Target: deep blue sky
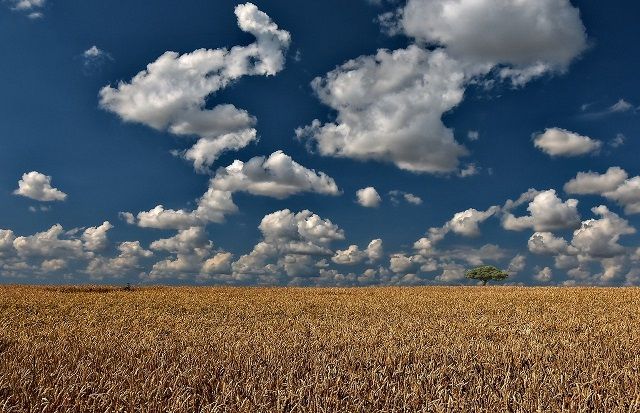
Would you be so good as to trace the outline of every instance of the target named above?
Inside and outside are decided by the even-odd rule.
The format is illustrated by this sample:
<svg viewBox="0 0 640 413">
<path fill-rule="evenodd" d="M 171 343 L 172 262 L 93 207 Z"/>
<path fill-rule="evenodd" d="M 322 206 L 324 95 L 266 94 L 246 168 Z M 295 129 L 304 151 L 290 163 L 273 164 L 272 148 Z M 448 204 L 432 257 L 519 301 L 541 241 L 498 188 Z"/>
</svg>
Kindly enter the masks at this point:
<svg viewBox="0 0 640 413">
<path fill-rule="evenodd" d="M 309 83 L 352 58 L 375 54 L 379 48 L 397 50 L 418 42 L 410 36 L 385 34 L 376 17 L 405 3 L 375 5 L 365 1 L 254 1 L 256 6 L 292 37 L 284 66 L 275 76 L 245 76 L 207 98 L 207 108 L 229 103 L 254 115 L 259 140 L 240 150 L 226 152 L 212 164 L 213 171 L 238 159 L 243 161 L 282 150 L 305 168 L 323 172 L 335 180 L 342 193 L 338 197 L 306 192 L 281 199 L 243 193 L 232 194 L 240 212 L 228 216 L 225 223 L 208 223 L 205 228 L 215 248 L 233 253 L 235 261 L 263 238 L 258 226 L 265 215 L 287 208 L 295 213 L 307 209 L 345 230 L 345 239 L 330 243 L 333 252 L 355 244 L 363 251 L 372 239 L 382 238 L 385 256 L 372 264 L 340 265 L 323 256 L 335 272 L 360 274 L 369 268 L 377 270 L 375 283 L 433 283 L 451 262 L 466 268 L 473 263 L 447 257 L 456 249 L 494 244 L 505 250 L 502 259 L 481 261 L 507 268 L 512 258 L 522 253 L 527 265 L 512 274 L 512 281 L 537 285 L 536 275 L 546 266 L 553 274 L 550 283 L 576 282 L 625 284 L 637 282 L 638 262 L 633 256 L 640 243 L 638 234 L 622 235 L 618 241 L 626 249 L 614 256 L 582 258 L 591 275 L 577 277 L 554 265 L 554 254 L 540 255 L 528 251 L 527 242 L 535 230 L 507 231 L 501 225 L 503 211 L 481 223 L 478 237 L 451 232 L 438 244 L 439 268 L 423 272 L 415 265 L 394 272 L 388 256 L 401 252 L 408 258 L 417 252 L 411 246 L 432 227 L 442 227 L 455 213 L 472 208 L 481 211 L 519 197 L 527 189 L 555 189 L 560 200 L 577 199 L 581 221 L 597 217 L 589 209 L 601 204 L 636 228 L 640 226 L 640 217 L 601 195 L 566 194 L 562 186 L 579 172 L 604 172 L 615 165 L 625 170 L 630 178 L 639 175 L 640 125 L 638 116 L 640 55 L 635 44 L 640 35 L 637 19 L 640 8 L 631 2 L 572 1 L 586 30 L 588 46 L 563 70 L 553 70 L 516 88 L 507 80 L 487 87 L 467 83 L 463 101 L 443 116 L 443 122 L 469 151 L 459 168 L 474 162 L 480 171 L 473 176 L 459 177 L 456 171 L 436 174 L 405 171 L 390 162 L 325 156 L 307 149 L 294 131 L 318 118 L 322 123 L 336 121 L 337 112 L 320 101 Z M 43 7 L 15 11 L 10 0 L 0 4 L 0 75 L 4 83 L 0 97 L 0 228 L 14 231 L 14 237 L 34 235 L 60 223 L 65 230 L 90 227 L 109 221 L 108 244 L 93 256 L 115 257 L 119 242 L 137 240 L 148 250 L 152 241 L 173 236 L 177 230 L 136 227 L 118 217 L 120 211 L 141 212 L 160 204 L 167 208 L 192 210 L 206 189 L 209 175 L 195 172 L 191 163 L 169 152 L 190 147 L 195 140 L 152 129 L 141 122 L 124 122 L 118 114 L 100 107 L 99 89 L 129 81 L 166 51 L 182 53 L 251 44 L 255 37 L 238 29 L 233 1 L 155 1 L 67 2 L 48 0 Z M 168 275 L 148 281 L 153 263 L 172 256 L 160 249 L 117 277 L 102 276 L 95 280 L 85 269 L 93 257 L 72 258 L 66 253 L 21 254 L 8 247 L 0 256 L 0 282 L 162 282 L 195 282 L 194 273 Z M 533 145 L 533 135 L 549 128 L 559 128 L 603 142 L 599 151 L 581 156 L 551 156 Z M 14 194 L 23 173 L 37 171 L 52 178 L 52 185 L 68 195 L 65 201 L 46 202 Z M 356 203 L 356 190 L 372 185 L 383 199 L 378 208 L 366 208 Z M 392 203 L 388 193 L 394 189 L 422 198 L 423 204 Z M 603 277 L 601 260 L 619 260 L 621 268 L 612 278 Z M 291 275 L 279 277 L 277 283 L 316 284 L 312 274 L 301 279 Z M 99 60 L 88 62 L 83 53 L 95 45 L 102 53 Z M 571 243 L 573 226 L 550 231 Z M 64 259 L 62 267 L 45 272 L 43 260 Z M 231 280 L 236 283 L 275 283 L 258 277 Z M 210 275 L 206 283 L 230 282 L 231 276 Z M 622 112 L 607 111 L 622 99 L 631 106 Z M 527 214 L 526 202 L 512 213 L 519 217 Z M 610 143 L 621 133 L 625 143 L 615 148 Z M 478 131 L 479 140 L 469 141 L 467 131 Z M 70 240 L 79 238 L 81 232 L 60 236 Z M 43 13 L 41 18 L 28 18 L 33 11 Z M 465 280 L 444 277 L 444 281 L 457 283 Z M 495 70 L 481 79 L 496 78 Z M 420 44 L 426 51 L 435 47 Z"/>
</svg>

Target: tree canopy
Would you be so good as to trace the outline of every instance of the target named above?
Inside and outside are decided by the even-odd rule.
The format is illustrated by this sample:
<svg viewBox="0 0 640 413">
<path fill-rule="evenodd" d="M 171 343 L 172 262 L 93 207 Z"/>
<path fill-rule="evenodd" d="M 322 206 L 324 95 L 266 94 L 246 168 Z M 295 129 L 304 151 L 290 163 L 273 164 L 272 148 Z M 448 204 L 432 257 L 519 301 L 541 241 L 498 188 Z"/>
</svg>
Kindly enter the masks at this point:
<svg viewBox="0 0 640 413">
<path fill-rule="evenodd" d="M 507 278 L 508 274 L 497 268 L 493 266 L 486 265 L 473 268 L 465 271 L 465 277 L 471 279 L 479 280 L 483 282 L 483 285 L 486 285 L 488 281 L 493 280 L 499 281 Z"/>
</svg>

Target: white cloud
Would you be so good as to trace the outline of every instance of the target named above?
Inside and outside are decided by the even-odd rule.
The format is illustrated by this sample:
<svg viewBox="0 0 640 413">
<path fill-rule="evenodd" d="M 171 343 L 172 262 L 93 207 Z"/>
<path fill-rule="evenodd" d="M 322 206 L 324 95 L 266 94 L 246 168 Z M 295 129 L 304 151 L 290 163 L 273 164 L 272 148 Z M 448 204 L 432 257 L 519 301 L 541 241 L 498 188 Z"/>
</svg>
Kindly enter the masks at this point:
<svg viewBox="0 0 640 413">
<path fill-rule="evenodd" d="M 480 136 L 478 131 L 470 130 L 467 134 L 467 138 L 471 141 L 476 141 L 479 139 L 479 135 Z"/>
<path fill-rule="evenodd" d="M 472 163 L 467 165 L 458 172 L 458 177 L 459 175 L 462 179 L 463 178 L 476 175 L 480 172 L 480 169 L 476 164 Z"/>
<path fill-rule="evenodd" d="M 19 195 L 43 202 L 58 201 L 63 201 L 67 198 L 67 194 L 51 186 L 51 177 L 35 171 L 31 171 L 22 175 L 22 179 L 18 183 L 18 188 L 13 192 L 15 195 Z"/>
<path fill-rule="evenodd" d="M 571 180 L 564 185 L 565 192 L 572 194 L 602 194 L 606 192 L 613 191 L 617 188 L 628 178 L 628 174 L 621 167 L 611 167 L 603 174 L 596 173 L 591 171 L 587 172 L 579 172 L 576 177 Z"/>
<path fill-rule="evenodd" d="M 269 196 L 280 199 L 302 192 L 312 192 L 329 195 L 338 195 L 340 192 L 334 180 L 322 172 L 317 173 L 313 170 L 303 167 L 281 151 L 276 151 L 267 158 L 263 157 L 255 157 L 246 162 L 236 160 L 230 165 L 225 168 L 219 168 L 211 182 L 211 187 L 219 190 L 233 192 L 242 191 L 257 195 Z"/>
<path fill-rule="evenodd" d="M 590 153 L 594 153 L 599 151 L 602 145 L 601 141 L 577 134 L 561 128 L 549 128 L 544 131 L 546 132 L 535 135 L 534 140 L 534 145 L 546 153 L 552 156 L 563 156 L 567 157 L 584 155 Z"/>
<path fill-rule="evenodd" d="M 415 172 L 442 173 L 456 170 L 460 157 L 467 154 L 467 150 L 455 141 L 452 131 L 443 124 L 441 118 L 444 113 L 452 109 L 462 101 L 466 76 L 458 63 L 441 50 L 427 51 L 413 45 L 405 49 L 391 51 L 380 49 L 375 56 L 363 56 L 349 61 L 330 72 L 323 78 L 314 79 L 312 86 L 321 101 L 338 112 L 336 121 L 322 125 L 320 121 L 314 120 L 311 125 L 296 130 L 297 137 L 310 139 L 321 155 L 390 162 L 403 169 Z"/>
<path fill-rule="evenodd" d="M 366 251 L 361 251 L 357 245 L 351 245 L 345 250 L 337 250 L 335 254 L 332 258 L 332 261 L 337 264 L 346 265 L 351 265 L 358 264 L 364 261 L 367 256 Z"/>
<path fill-rule="evenodd" d="M 219 223 L 224 222 L 226 215 L 235 213 L 238 210 L 231 197 L 231 192 L 217 190 L 210 187 L 207 192 L 198 200 L 198 205 L 195 210 L 189 211 L 182 209 L 176 210 L 170 209 L 166 209 L 161 204 L 148 211 L 139 212 L 135 218 L 132 213 L 124 212 L 120 215 L 129 223 L 137 223 L 138 226 L 146 228 L 169 229 L 184 229 L 213 222 Z"/>
<path fill-rule="evenodd" d="M 513 67 L 504 69 L 503 76 L 510 76 L 519 84 L 549 71 L 565 71 L 569 65 L 587 46 L 585 29 L 580 19 L 579 11 L 567 0 L 540 0 L 533 2 L 517 0 L 409 0 L 400 14 L 397 29 L 422 42 L 444 46 L 452 57 L 480 65 L 509 65 Z"/>
<path fill-rule="evenodd" d="M 263 235 L 262 241 L 258 242 L 250 253 L 242 256 L 232 264 L 235 280 L 241 280 L 256 277 L 264 282 L 271 283 L 279 283 L 285 281 L 281 278 L 283 270 L 289 277 L 305 276 L 317 274 L 318 263 L 317 258 L 333 256 L 334 254 L 330 247 L 331 242 L 344 239 L 344 232 L 329 220 L 323 219 L 317 215 L 307 210 L 297 213 L 285 209 L 266 215 L 258 227 Z"/>
<path fill-rule="evenodd" d="M 636 214 L 640 213 L 640 176 L 638 176 L 628 179 L 614 190 L 602 194 L 607 198 L 613 200 L 624 207 L 625 213 L 630 214 Z"/>
<path fill-rule="evenodd" d="M 528 228 L 532 228 L 537 231 L 548 231 L 567 228 L 574 228 L 578 226 L 580 222 L 580 216 L 577 210 L 578 201 L 574 199 L 569 199 L 564 202 L 556 195 L 556 191 L 552 189 L 537 193 L 526 209 L 530 212 L 530 216 L 516 217 L 508 211 L 511 206 L 507 206 L 502 220 L 502 224 L 505 229 L 515 231 L 520 231 Z M 530 191 L 522 195 L 526 198 L 535 193 Z"/>
<path fill-rule="evenodd" d="M 526 266 L 526 259 L 525 255 L 519 254 L 512 258 L 512 259 L 509 264 L 507 269 L 506 272 L 511 275 L 516 275 L 523 270 Z"/>
<path fill-rule="evenodd" d="M 370 264 L 381 259 L 383 255 L 383 244 L 381 239 L 375 239 L 370 242 L 365 250 L 360 250 L 357 245 L 351 245 L 345 250 L 337 250 L 332 258 L 332 261 L 337 264 L 346 265 L 353 265 L 362 263 L 366 258 Z"/>
<path fill-rule="evenodd" d="M 91 251 L 98 251 L 103 249 L 107 247 L 108 240 L 107 237 L 107 232 L 114 227 L 108 221 L 104 221 L 100 226 L 87 228 L 82 235 L 82 239 L 84 243 L 84 249 Z"/>
<path fill-rule="evenodd" d="M 529 238 L 528 245 L 529 251 L 535 254 L 557 255 L 566 253 L 568 249 L 568 245 L 566 240 L 560 237 L 557 237 L 550 232 L 536 232 Z"/>
<path fill-rule="evenodd" d="M 480 235 L 479 224 L 485 221 L 496 214 L 499 210 L 498 206 L 493 206 L 485 211 L 479 211 L 473 208 L 471 208 L 461 212 L 455 213 L 453 217 L 441 227 L 429 228 L 428 239 L 432 244 L 437 242 L 444 238 L 448 232 L 452 232 L 467 237 L 476 237 Z"/>
<path fill-rule="evenodd" d="M 623 206 L 626 214 L 635 214 L 640 213 L 640 176 L 629 178 L 627 172 L 618 167 L 611 167 L 603 174 L 592 172 L 579 172 L 576 177 L 565 184 L 565 191 L 569 193 L 582 194 L 598 194 L 606 198 L 614 201 Z"/>
<path fill-rule="evenodd" d="M 553 277 L 552 270 L 550 267 L 544 267 L 544 268 L 540 270 L 537 274 L 534 275 L 534 279 L 538 281 L 546 283 L 551 281 Z"/>
<path fill-rule="evenodd" d="M 606 206 L 602 205 L 591 209 L 593 213 L 602 217 L 598 219 L 592 219 L 582 222 L 581 227 L 575 230 L 571 244 L 578 249 L 579 253 L 585 255 L 598 258 L 610 258 L 625 253 L 625 248 L 617 242 L 622 235 L 630 235 L 636 232 L 635 228 L 631 227 L 628 222 L 609 210 Z"/>
<path fill-rule="evenodd" d="M 56 224 L 46 231 L 29 236 L 24 236 L 16 237 L 13 242 L 13 246 L 16 252 L 20 257 L 25 258 L 37 257 L 38 258 L 81 258 L 85 256 L 82 240 L 76 239 L 68 239 L 62 238 L 65 234 L 62 225 Z"/>
<path fill-rule="evenodd" d="M 356 192 L 357 201 L 361 206 L 369 208 L 377 208 L 380 204 L 382 199 L 374 187 L 368 187 L 360 189 Z"/>
<path fill-rule="evenodd" d="M 153 252 L 145 249 L 141 245 L 139 241 L 125 241 L 118 245 L 118 255 L 112 258 L 101 257 L 101 256 L 93 258 L 89 263 L 85 271 L 90 277 L 97 279 L 103 278 L 104 276 L 119 277 L 123 277 L 132 271 L 141 269 L 140 260 L 153 257 Z"/>
<path fill-rule="evenodd" d="M 284 67 L 284 55 L 290 43 L 290 33 L 281 29 L 264 13 L 251 3 L 236 6 L 235 12 L 240 29 L 255 36 L 257 41 L 247 46 L 236 46 L 230 49 L 201 49 L 181 55 L 174 52 L 166 52 L 140 72 L 129 83 L 121 82 L 115 87 L 106 86 L 100 90 L 100 103 L 103 108 L 117 114 L 125 121 L 141 123 L 158 130 L 166 130 L 178 135 L 195 135 L 199 139 L 192 148 L 184 152 L 183 156 L 194 163 L 196 170 L 206 170 L 223 151 L 241 149 L 256 139 L 255 119 L 246 112 L 231 105 L 220 105 L 210 109 L 205 108 L 207 97 L 243 76 L 252 75 L 272 76 L 279 72 Z"/>
</svg>

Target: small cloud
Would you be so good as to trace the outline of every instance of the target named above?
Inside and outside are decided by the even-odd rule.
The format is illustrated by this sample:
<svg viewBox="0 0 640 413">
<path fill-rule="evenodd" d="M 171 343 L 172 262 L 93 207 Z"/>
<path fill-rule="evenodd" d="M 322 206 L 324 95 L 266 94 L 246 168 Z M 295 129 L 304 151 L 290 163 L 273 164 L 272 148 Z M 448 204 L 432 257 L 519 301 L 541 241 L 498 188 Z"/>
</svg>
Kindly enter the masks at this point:
<svg viewBox="0 0 640 413">
<path fill-rule="evenodd" d="M 374 187 L 367 187 L 361 189 L 356 192 L 357 201 L 361 206 L 369 208 L 376 208 L 379 206 L 382 199 Z"/>
<path fill-rule="evenodd" d="M 590 120 L 594 120 L 602 118 L 609 115 L 621 113 L 631 112 L 635 112 L 634 105 L 622 98 L 617 101 L 617 102 L 606 108 L 602 110 L 597 110 L 590 112 L 585 111 L 594 105 L 590 103 L 581 105 L 581 111 L 586 113 L 579 116 L 584 119 Z"/>
<path fill-rule="evenodd" d="M 625 112 L 630 110 L 633 109 L 633 105 L 623 99 L 621 99 L 613 105 L 608 108 L 609 112 L 614 113 L 621 112 Z"/>
<path fill-rule="evenodd" d="M 474 130 L 469 130 L 467 136 L 468 140 L 473 141 L 477 141 L 479 138 L 479 132 Z"/>
<path fill-rule="evenodd" d="M 113 61 L 114 60 L 109 53 L 99 48 L 95 44 L 88 49 L 84 51 L 82 55 L 83 63 L 83 70 L 86 75 L 90 75 L 99 72 L 104 64 L 109 61 Z"/>
<path fill-rule="evenodd" d="M 34 20 L 42 18 L 44 14 L 39 10 L 45 6 L 45 0 L 9 0 L 10 8 L 15 11 L 27 13 L 26 14 L 28 18 Z"/>
<path fill-rule="evenodd" d="M 400 204 L 402 200 L 410 204 L 415 205 L 420 205 L 424 202 L 420 197 L 411 193 L 397 190 L 393 190 L 388 193 L 392 203 L 396 206 Z"/>
<path fill-rule="evenodd" d="M 293 57 L 293 60 L 296 62 L 300 62 L 302 59 L 302 51 L 301 53 L 300 49 L 297 49 Z"/>
<path fill-rule="evenodd" d="M 617 148 L 625 144 L 626 139 L 625 135 L 621 133 L 618 133 L 615 138 L 613 138 L 610 142 L 609 140 L 609 145 L 613 148 Z"/>
<path fill-rule="evenodd" d="M 480 172 L 481 168 L 476 165 L 476 164 L 472 163 L 470 164 L 469 164 L 464 168 L 459 171 L 458 175 L 463 178 L 476 175 Z"/>
<path fill-rule="evenodd" d="M 30 212 L 34 213 L 41 212 L 47 212 L 51 210 L 51 207 L 49 206 L 43 206 L 45 205 L 37 207 L 35 206 L 31 206 L 28 208 Z"/>
</svg>

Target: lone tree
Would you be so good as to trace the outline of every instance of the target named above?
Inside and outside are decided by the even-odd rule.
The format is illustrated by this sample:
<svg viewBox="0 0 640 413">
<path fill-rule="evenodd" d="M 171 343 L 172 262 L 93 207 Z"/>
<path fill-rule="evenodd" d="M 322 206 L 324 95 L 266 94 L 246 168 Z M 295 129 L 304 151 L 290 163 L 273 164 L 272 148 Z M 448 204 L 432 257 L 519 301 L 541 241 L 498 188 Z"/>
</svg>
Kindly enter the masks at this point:
<svg viewBox="0 0 640 413">
<path fill-rule="evenodd" d="M 471 279 L 478 280 L 482 281 L 484 287 L 488 281 L 493 280 L 502 280 L 508 277 L 508 274 L 497 268 L 493 266 L 481 266 L 465 271 L 465 277 Z"/>
</svg>

